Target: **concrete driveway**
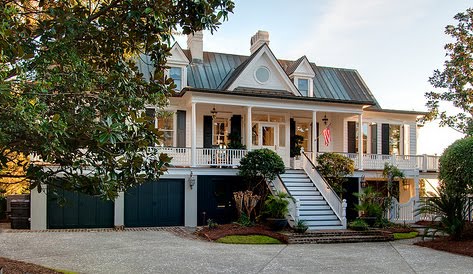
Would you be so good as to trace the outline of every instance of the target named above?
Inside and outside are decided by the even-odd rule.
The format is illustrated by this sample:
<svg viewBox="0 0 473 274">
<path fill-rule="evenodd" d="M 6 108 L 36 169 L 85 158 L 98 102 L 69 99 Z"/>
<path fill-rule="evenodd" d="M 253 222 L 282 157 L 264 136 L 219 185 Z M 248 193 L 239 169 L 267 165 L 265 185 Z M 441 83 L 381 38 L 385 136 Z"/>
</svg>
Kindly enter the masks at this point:
<svg viewBox="0 0 473 274">
<path fill-rule="evenodd" d="M 70 270 L 82 273 L 230 273 L 473 273 L 473 258 L 436 251 L 411 245 L 409 241 L 381 243 L 328 244 L 300 245 L 229 245 L 213 243 L 188 238 L 164 231 L 127 231 L 123 232 L 42 232 L 0 233 L 0 256 L 34 263 L 53 268 Z"/>
</svg>

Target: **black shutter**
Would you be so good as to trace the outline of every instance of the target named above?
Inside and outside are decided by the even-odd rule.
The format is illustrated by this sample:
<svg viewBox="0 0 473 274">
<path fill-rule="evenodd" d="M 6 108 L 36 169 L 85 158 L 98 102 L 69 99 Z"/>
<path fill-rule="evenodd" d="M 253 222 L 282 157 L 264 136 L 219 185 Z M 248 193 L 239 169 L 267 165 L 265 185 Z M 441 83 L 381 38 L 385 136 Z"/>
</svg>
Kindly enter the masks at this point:
<svg viewBox="0 0 473 274">
<path fill-rule="evenodd" d="M 348 125 L 348 153 L 356 153 L 356 122 L 350 121 L 349 120 L 347 127 Z"/>
<path fill-rule="evenodd" d="M 371 154 L 377 154 L 377 124 L 374 124 L 370 126 L 371 128 Z"/>
<path fill-rule="evenodd" d="M 177 136 L 177 147 L 182 147 L 180 148 L 186 147 L 186 111 L 178 110 L 177 113 L 177 132 L 176 130 Z"/>
<path fill-rule="evenodd" d="M 231 134 L 236 134 L 241 137 L 241 122 L 242 120 L 241 115 L 233 115 L 231 118 Z"/>
<path fill-rule="evenodd" d="M 316 152 L 320 151 L 319 150 L 319 143 L 320 129 L 318 121 L 316 124 L 316 132 L 317 136 L 314 137 L 317 138 L 316 143 Z"/>
<path fill-rule="evenodd" d="M 204 116 L 203 136 L 203 147 L 206 148 L 212 148 L 212 129 L 213 121 L 212 116 Z"/>
<path fill-rule="evenodd" d="M 145 112 L 146 117 L 151 118 L 148 122 L 150 124 L 154 126 L 155 124 L 155 120 L 154 120 L 156 116 L 156 112 L 155 108 L 147 108 L 146 107 Z"/>
<path fill-rule="evenodd" d="M 382 124 L 382 154 L 389 154 L 389 124 Z"/>
<path fill-rule="evenodd" d="M 290 158 L 295 157 L 294 148 L 295 144 L 294 143 L 294 137 L 296 134 L 296 124 L 293 118 L 291 118 L 290 121 Z"/>
</svg>

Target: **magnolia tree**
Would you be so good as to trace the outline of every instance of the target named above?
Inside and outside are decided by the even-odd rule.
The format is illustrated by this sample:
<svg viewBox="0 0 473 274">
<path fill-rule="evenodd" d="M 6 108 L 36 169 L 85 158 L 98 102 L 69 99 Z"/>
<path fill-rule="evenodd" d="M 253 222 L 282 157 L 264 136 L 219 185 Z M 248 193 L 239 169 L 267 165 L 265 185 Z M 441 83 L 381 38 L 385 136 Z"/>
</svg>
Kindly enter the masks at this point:
<svg viewBox="0 0 473 274">
<path fill-rule="evenodd" d="M 42 184 L 53 184 L 65 189 L 110 198 L 116 197 L 118 191 L 123 191 L 149 179 L 154 179 L 163 173 L 170 159 L 165 154 L 155 158 L 146 157 L 146 147 L 160 142 L 162 135 L 142 112 L 147 104 L 161 108 L 167 104 L 167 97 L 175 86 L 172 79 L 165 77 L 164 71 L 169 53 L 173 32 L 180 31 L 185 34 L 204 29 L 214 31 L 233 9 L 234 3 L 229 0 L 187 1 L 183 0 L 164 1 L 127 0 L 8 0 L 0 2 L 0 169 L 4 169 L 11 158 L 11 151 L 25 155 L 33 154 L 50 164 L 48 168 L 30 165 L 26 172 L 26 178 L 30 180 L 32 188 L 42 189 Z M 149 75 L 150 81 L 146 81 L 136 66 L 141 54 L 150 55 L 151 63 L 156 69 L 153 75 Z M 10 176 L 4 172 L 0 176 Z"/>
<path fill-rule="evenodd" d="M 457 25 L 448 25 L 445 29 L 445 33 L 453 38 L 452 42 L 445 45 L 447 59 L 442 70 L 435 70 L 433 76 L 428 80 L 437 90 L 425 94 L 428 101 L 429 112 L 422 121 L 432 120 L 440 117 L 440 125 L 448 126 L 469 136 L 473 136 L 473 9 L 471 8 L 454 16 L 457 21 Z M 457 113 L 449 113 L 441 108 L 440 102 L 449 102 L 460 111 Z"/>
</svg>

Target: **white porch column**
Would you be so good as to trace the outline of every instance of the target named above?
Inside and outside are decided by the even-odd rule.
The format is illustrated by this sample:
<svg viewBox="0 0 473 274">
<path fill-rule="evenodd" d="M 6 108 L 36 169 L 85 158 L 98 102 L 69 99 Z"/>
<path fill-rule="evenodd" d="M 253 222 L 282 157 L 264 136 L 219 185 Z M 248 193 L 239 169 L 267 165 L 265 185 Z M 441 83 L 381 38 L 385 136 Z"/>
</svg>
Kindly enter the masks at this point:
<svg viewBox="0 0 473 274">
<path fill-rule="evenodd" d="M 196 103 L 192 103 L 191 112 L 191 166 L 194 167 L 196 166 L 196 130 Z"/>
<path fill-rule="evenodd" d="M 37 188 L 31 190 L 30 203 L 30 230 L 43 230 L 47 229 L 47 185 L 42 184 L 43 190 L 39 194 Z"/>
<path fill-rule="evenodd" d="M 185 210 L 184 225 L 187 227 L 197 227 L 197 200 L 198 202 L 197 195 L 197 176 L 191 171 L 189 175 L 190 176 L 186 176 L 185 183 Z"/>
<path fill-rule="evenodd" d="M 115 228 L 120 228 L 124 227 L 124 192 L 118 192 L 118 195 L 114 202 L 114 224 Z"/>
<path fill-rule="evenodd" d="M 415 175 L 414 178 L 415 197 L 414 210 L 416 210 L 419 208 L 420 204 L 420 188 L 419 179 L 419 175 Z M 414 215 L 414 221 L 419 221 L 420 215 Z"/>
<path fill-rule="evenodd" d="M 312 140 L 311 149 L 315 158 L 316 158 L 317 142 L 317 137 L 318 139 L 317 132 L 317 113 L 318 112 L 314 111 L 312 113 Z"/>
<path fill-rule="evenodd" d="M 363 170 L 363 123 L 362 114 L 359 114 L 358 119 L 358 126 L 359 131 L 358 134 L 358 145 L 359 151 L 358 149 L 359 166 L 359 170 Z"/>
<path fill-rule="evenodd" d="M 247 109 L 246 122 L 247 122 L 246 127 L 246 144 L 247 150 L 251 150 L 252 140 L 252 108 L 250 105 Z"/>
</svg>

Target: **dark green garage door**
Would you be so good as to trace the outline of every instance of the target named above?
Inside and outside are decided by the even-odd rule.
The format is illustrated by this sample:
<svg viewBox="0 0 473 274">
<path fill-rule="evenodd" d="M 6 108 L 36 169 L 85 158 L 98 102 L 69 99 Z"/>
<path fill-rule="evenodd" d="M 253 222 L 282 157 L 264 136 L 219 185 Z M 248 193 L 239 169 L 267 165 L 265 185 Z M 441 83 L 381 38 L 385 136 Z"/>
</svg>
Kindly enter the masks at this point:
<svg viewBox="0 0 473 274">
<path fill-rule="evenodd" d="M 114 203 L 111 201 L 104 201 L 97 197 L 57 189 L 55 195 L 50 187 L 48 192 L 47 211 L 48 228 L 52 229 L 71 228 L 105 228 L 114 226 Z M 63 203 L 58 203 L 58 201 L 63 199 Z"/>
<path fill-rule="evenodd" d="M 172 226 L 184 226 L 184 179 L 161 179 L 158 181 L 148 182 L 143 184 L 128 191 L 125 195 L 125 226 L 130 227 Z"/>
</svg>

